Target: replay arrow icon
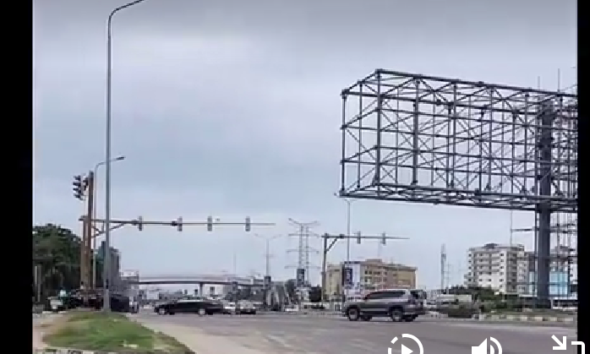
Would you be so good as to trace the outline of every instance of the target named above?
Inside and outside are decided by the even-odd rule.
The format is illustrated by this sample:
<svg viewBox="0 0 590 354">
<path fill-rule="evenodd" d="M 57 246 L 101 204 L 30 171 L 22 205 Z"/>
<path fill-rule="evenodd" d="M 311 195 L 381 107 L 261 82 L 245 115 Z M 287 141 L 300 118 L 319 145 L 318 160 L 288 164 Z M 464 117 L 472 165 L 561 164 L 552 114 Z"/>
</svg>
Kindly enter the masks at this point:
<svg viewBox="0 0 590 354">
<path fill-rule="evenodd" d="M 567 348 L 567 340 L 566 336 L 564 336 L 562 337 L 562 341 L 558 340 L 560 339 L 554 335 L 552 335 L 551 339 L 552 337 L 553 341 L 558 345 L 551 348 L 555 351 L 565 351 Z"/>
</svg>

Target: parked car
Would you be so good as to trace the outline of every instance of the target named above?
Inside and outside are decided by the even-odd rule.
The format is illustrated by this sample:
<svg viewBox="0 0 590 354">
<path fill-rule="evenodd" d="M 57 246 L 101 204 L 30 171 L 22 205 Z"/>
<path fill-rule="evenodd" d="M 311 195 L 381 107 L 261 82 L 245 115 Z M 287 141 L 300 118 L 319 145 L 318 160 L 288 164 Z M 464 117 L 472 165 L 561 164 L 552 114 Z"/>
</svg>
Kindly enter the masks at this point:
<svg viewBox="0 0 590 354">
<path fill-rule="evenodd" d="M 232 314 L 236 313 L 236 303 L 234 302 L 223 300 L 222 299 L 221 303 L 223 307 L 223 314 Z"/>
<path fill-rule="evenodd" d="M 200 299 L 183 299 L 179 300 L 175 300 L 162 303 L 154 307 L 155 312 L 161 315 L 173 315 L 179 313 L 194 313 L 202 316 L 223 313 L 224 308 L 220 302 Z"/>
<path fill-rule="evenodd" d="M 98 290 L 90 290 L 85 294 L 79 290 L 73 290 L 68 294 L 57 297 L 49 297 L 45 306 L 47 310 L 55 312 L 85 307 L 98 310 L 103 308 L 103 299 L 102 292 Z M 129 298 L 124 295 L 116 293 L 112 293 L 110 299 L 110 306 L 112 311 L 117 312 L 130 312 L 130 307 Z"/>
<path fill-rule="evenodd" d="M 418 302 L 412 294 L 410 290 L 406 289 L 386 289 L 372 292 L 366 295 L 362 300 L 346 303 L 343 308 L 343 314 L 351 321 L 359 321 L 357 320 L 369 321 L 374 317 L 388 317 L 395 322 L 410 322 L 416 319 L 420 313 Z"/>
<path fill-rule="evenodd" d="M 256 308 L 252 302 L 245 300 L 241 300 L 237 302 L 235 309 L 235 313 L 238 314 L 250 314 L 254 315 L 257 311 Z"/>
</svg>

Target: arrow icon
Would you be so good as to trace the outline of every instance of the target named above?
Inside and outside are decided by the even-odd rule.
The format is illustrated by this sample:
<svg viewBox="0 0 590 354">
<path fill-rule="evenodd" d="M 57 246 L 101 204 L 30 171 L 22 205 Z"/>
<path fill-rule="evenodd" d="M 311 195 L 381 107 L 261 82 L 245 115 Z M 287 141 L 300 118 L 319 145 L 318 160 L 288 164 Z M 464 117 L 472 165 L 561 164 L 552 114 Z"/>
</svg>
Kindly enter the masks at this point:
<svg viewBox="0 0 590 354">
<path fill-rule="evenodd" d="M 558 345 L 551 348 L 556 351 L 565 351 L 567 348 L 567 341 L 566 336 L 564 336 L 562 337 L 562 341 L 558 340 L 560 339 L 554 335 L 552 335 L 551 339 L 552 337 L 553 341 Z"/>
<path fill-rule="evenodd" d="M 411 354 L 413 351 L 404 345 L 402 343 L 401 348 L 401 354 Z"/>
</svg>

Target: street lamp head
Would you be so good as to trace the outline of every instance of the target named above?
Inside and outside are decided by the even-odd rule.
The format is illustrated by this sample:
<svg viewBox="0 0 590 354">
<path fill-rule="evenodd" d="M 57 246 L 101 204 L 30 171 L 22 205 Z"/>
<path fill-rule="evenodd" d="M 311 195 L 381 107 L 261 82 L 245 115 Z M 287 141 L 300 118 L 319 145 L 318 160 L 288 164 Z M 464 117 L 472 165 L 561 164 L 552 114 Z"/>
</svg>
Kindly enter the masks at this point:
<svg viewBox="0 0 590 354">
<path fill-rule="evenodd" d="M 114 161 L 120 161 L 125 159 L 125 156 L 119 156 L 115 158 Z"/>
</svg>

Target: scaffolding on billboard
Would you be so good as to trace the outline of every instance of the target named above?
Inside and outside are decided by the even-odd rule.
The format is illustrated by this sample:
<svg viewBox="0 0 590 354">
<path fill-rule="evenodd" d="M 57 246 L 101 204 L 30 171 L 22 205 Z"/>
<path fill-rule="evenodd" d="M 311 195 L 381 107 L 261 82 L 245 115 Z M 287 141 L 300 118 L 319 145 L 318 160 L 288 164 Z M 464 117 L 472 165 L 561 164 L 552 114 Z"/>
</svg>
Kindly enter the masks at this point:
<svg viewBox="0 0 590 354">
<path fill-rule="evenodd" d="M 342 91 L 342 144 L 340 197 L 466 206 L 480 208 L 531 211 L 535 213 L 535 294 L 542 300 L 550 299 L 551 229 L 552 214 L 577 214 L 578 182 L 577 171 L 578 111 L 577 94 L 463 80 L 377 69 L 371 74 Z"/>
</svg>

